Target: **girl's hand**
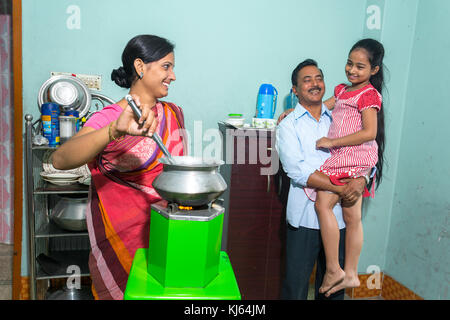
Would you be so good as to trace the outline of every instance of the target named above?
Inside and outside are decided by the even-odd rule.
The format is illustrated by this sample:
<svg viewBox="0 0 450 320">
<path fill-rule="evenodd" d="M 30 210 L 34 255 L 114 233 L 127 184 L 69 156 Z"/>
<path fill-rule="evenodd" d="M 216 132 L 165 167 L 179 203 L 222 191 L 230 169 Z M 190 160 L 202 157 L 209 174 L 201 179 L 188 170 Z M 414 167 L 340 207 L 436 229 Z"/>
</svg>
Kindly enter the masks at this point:
<svg viewBox="0 0 450 320">
<path fill-rule="evenodd" d="M 329 138 L 325 137 L 323 137 L 316 141 L 316 148 L 325 148 L 329 149 L 333 147 L 333 140 Z"/>
<path fill-rule="evenodd" d="M 127 106 L 116 121 L 115 128 L 115 132 L 114 136 L 118 137 L 126 134 L 136 136 L 146 136 L 151 137 L 157 128 L 158 122 L 157 118 L 151 106 L 146 104 L 141 104 L 138 96 L 134 94 L 132 96 L 137 105 L 142 112 L 142 116 L 136 120 L 136 117 L 133 111 L 129 105 Z"/>
<path fill-rule="evenodd" d="M 279 117 L 277 121 L 277 125 L 290 113 L 295 110 L 295 108 L 292 108 L 285 110 Z"/>
<path fill-rule="evenodd" d="M 329 110 L 333 110 L 335 106 L 335 102 L 336 100 L 334 96 L 331 97 L 325 101 L 324 102 L 324 103 Z"/>
</svg>

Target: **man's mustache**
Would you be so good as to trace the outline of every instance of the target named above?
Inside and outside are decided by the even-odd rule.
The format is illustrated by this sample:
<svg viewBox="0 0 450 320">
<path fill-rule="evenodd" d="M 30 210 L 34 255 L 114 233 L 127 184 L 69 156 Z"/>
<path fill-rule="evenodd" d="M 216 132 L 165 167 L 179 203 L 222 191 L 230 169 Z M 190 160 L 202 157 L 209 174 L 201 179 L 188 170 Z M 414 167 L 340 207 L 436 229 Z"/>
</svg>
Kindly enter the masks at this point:
<svg viewBox="0 0 450 320">
<path fill-rule="evenodd" d="M 311 88 L 308 92 L 310 92 L 314 90 L 317 90 L 321 91 L 321 88 L 319 87 L 315 87 Z"/>
</svg>

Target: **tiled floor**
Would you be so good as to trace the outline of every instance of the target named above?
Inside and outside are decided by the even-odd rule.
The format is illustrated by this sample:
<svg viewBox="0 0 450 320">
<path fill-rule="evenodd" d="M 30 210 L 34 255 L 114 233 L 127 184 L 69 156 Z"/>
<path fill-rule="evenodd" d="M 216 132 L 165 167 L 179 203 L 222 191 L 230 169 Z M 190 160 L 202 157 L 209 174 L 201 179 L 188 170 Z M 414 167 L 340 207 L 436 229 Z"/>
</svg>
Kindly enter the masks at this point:
<svg viewBox="0 0 450 320">
<path fill-rule="evenodd" d="M 385 300 L 380 296 L 364 298 L 353 298 L 346 294 L 345 293 L 344 300 Z M 307 300 L 314 300 L 314 293 L 315 287 L 314 289 L 314 284 L 310 284 L 310 287 L 309 287 Z"/>
<path fill-rule="evenodd" d="M 13 245 L 4 244 L 0 244 L 0 300 L 8 300 L 12 299 L 12 275 Z M 309 288 L 308 296 L 308 300 L 314 300 L 314 286 L 312 283 Z M 353 300 L 384 300 L 380 295 L 379 297 L 363 298 L 357 299 Z M 345 295 L 345 300 L 352 300 L 351 296 Z"/>
<path fill-rule="evenodd" d="M 13 245 L 4 244 L 0 244 L 0 300 L 8 300 L 12 299 L 12 275 Z"/>
</svg>

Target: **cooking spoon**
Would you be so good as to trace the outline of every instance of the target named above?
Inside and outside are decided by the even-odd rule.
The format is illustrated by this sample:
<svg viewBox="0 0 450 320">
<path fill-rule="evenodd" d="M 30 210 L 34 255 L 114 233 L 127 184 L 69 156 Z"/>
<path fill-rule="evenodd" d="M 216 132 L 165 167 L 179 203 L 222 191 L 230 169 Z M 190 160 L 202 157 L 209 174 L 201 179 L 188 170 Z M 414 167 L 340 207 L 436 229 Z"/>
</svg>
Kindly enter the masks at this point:
<svg viewBox="0 0 450 320">
<path fill-rule="evenodd" d="M 163 152 L 167 159 L 170 164 L 174 164 L 175 161 L 170 153 L 164 144 L 161 138 L 157 132 L 152 133 L 152 138 Z M 140 118 L 142 114 L 141 110 L 138 107 L 133 99 L 131 95 L 126 95 L 125 98 L 137 117 Z"/>
</svg>

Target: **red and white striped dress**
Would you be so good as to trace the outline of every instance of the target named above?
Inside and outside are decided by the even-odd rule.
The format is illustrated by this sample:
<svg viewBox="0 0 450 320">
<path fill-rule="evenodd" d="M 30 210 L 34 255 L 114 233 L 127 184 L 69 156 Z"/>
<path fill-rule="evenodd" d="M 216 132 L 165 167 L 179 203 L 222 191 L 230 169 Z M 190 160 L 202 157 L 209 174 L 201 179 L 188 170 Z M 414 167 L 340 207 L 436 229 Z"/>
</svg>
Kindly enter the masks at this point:
<svg viewBox="0 0 450 320">
<path fill-rule="evenodd" d="M 329 129 L 328 137 L 332 139 L 349 135 L 362 130 L 362 119 L 361 112 L 368 108 L 374 108 L 378 111 L 381 109 L 382 97 L 380 93 L 370 84 L 354 91 L 346 92 L 348 85 L 341 84 L 335 87 L 334 95 L 336 99 L 335 107 L 332 113 L 332 122 Z M 320 168 L 319 170 L 329 176 L 332 183 L 337 185 L 341 185 L 340 179 L 361 177 L 369 173 L 371 169 L 375 166 L 378 160 L 378 146 L 375 140 L 374 140 L 355 146 L 346 146 L 331 148 L 330 151 L 331 155 Z M 304 188 L 305 192 L 310 199 L 314 201 L 316 196 L 314 189 L 308 188 Z"/>
<path fill-rule="evenodd" d="M 374 108 L 378 111 L 381 109 L 382 97 L 380 93 L 370 84 L 358 90 L 347 92 L 348 85 L 340 84 L 335 89 L 335 96 L 336 100 L 335 107 L 332 113 L 332 122 L 329 130 L 328 137 L 332 139 L 349 135 L 362 130 L 362 119 L 361 112 L 366 109 L 370 108 Z M 354 178 L 366 175 L 376 164 L 378 160 L 378 146 L 375 140 L 358 145 L 337 147 L 330 149 L 331 156 L 325 162 L 319 170 L 331 177 L 335 177 L 338 179 L 349 177 Z"/>
</svg>

